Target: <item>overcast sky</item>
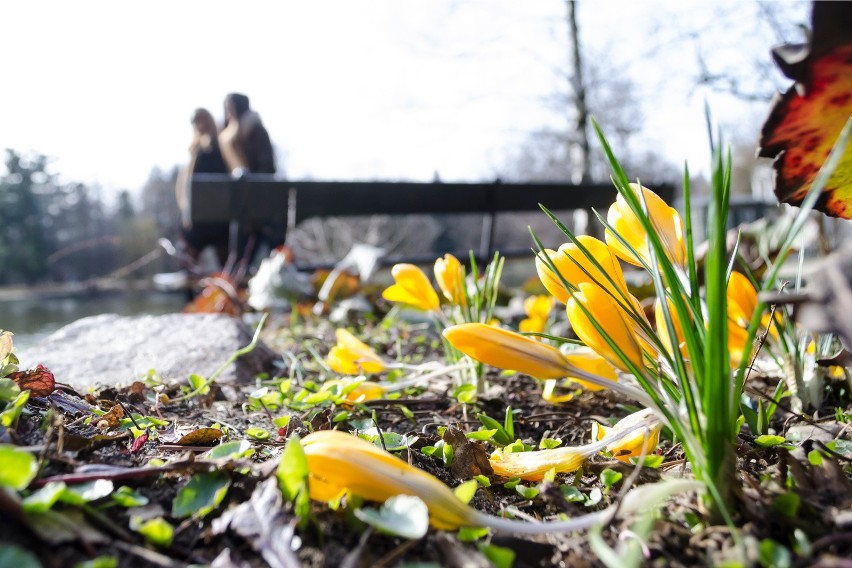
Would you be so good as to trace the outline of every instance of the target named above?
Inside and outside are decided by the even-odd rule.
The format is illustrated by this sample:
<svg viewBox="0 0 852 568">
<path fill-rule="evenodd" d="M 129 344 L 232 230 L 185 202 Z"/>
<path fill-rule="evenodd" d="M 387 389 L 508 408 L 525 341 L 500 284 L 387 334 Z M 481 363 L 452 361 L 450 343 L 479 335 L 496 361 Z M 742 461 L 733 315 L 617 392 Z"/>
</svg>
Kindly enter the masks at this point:
<svg viewBox="0 0 852 568">
<path fill-rule="evenodd" d="M 431 180 L 436 170 L 444 180 L 487 180 L 504 166 L 509 155 L 537 128 L 564 125 L 564 118 L 544 101 L 565 86 L 558 73 L 569 59 L 564 0 L 388 0 L 244 1 L 195 0 L 137 2 L 20 0 L 0 4 L 0 53 L 4 54 L 3 87 L 0 91 L 0 148 L 39 152 L 54 158 L 53 169 L 66 181 L 97 182 L 108 190 L 141 188 L 153 166 L 168 168 L 186 161 L 191 132 L 189 117 L 194 107 L 205 106 L 220 120 L 224 94 L 243 91 L 263 118 L 290 178 Z M 583 0 L 578 7 L 582 38 L 590 56 L 632 76 L 644 103 L 644 140 L 678 164 L 687 159 L 696 171 L 707 163 L 703 105 L 706 96 L 720 120 L 737 136 L 756 139 L 756 126 L 766 109 L 731 104 L 731 99 L 691 88 L 687 78 L 694 75 L 696 44 L 715 57 L 752 58 L 749 31 L 754 10 L 743 8 L 743 20 L 722 35 L 711 25 L 717 5 L 743 6 L 736 0 L 722 2 Z M 648 59 L 648 48 L 659 44 L 661 24 L 690 25 L 707 20 L 708 36 L 685 43 L 665 43 Z M 803 21 L 807 4 L 799 1 Z"/>
</svg>

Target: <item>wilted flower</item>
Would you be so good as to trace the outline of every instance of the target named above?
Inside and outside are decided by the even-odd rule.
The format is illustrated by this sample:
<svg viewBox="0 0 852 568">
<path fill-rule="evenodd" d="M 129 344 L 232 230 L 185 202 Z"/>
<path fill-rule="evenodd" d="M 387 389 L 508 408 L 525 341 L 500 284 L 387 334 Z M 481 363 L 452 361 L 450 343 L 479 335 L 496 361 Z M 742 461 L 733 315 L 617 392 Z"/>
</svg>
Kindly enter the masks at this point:
<svg viewBox="0 0 852 568">
<path fill-rule="evenodd" d="M 466 305 L 467 299 L 465 293 L 465 270 L 461 263 L 454 255 L 448 253 L 437 259 L 434 266 L 434 273 L 436 281 L 444 296 L 452 305 Z"/>
<path fill-rule="evenodd" d="M 339 327 L 336 331 L 337 344 L 330 351 L 326 360 L 331 369 L 338 373 L 352 375 L 356 375 L 364 373 L 378 373 L 385 369 L 385 363 L 369 346 L 359 340 L 346 330 Z"/>
<path fill-rule="evenodd" d="M 568 301 L 566 312 L 573 330 L 582 341 L 616 367 L 625 371 L 629 369 L 594 325 L 593 319 L 634 365 L 640 368 L 644 367 L 643 350 L 651 352 L 651 348 L 640 336 L 639 326 L 623 308 L 605 291 L 599 286 L 588 283 L 579 284 L 580 291 Z M 584 308 L 591 314 L 591 320 Z"/>
<path fill-rule="evenodd" d="M 575 287 L 584 282 L 596 282 L 601 286 L 610 291 L 618 297 L 627 294 L 627 286 L 619 263 L 606 244 L 596 238 L 586 235 L 576 237 L 578 241 L 594 259 L 601 268 L 596 267 L 586 254 L 573 242 L 561 245 L 557 252 L 547 248 L 542 252 L 552 261 L 562 278 L 556 275 L 540 253 L 536 257 L 536 269 L 544 287 L 558 300 L 564 304 L 571 297 L 563 282 L 563 279 Z"/>
<path fill-rule="evenodd" d="M 392 273 L 396 283 L 385 289 L 382 295 L 387 301 L 404 303 L 426 311 L 438 310 L 440 303 L 439 298 L 427 277 L 420 268 L 412 264 L 402 263 L 393 266 Z"/>
<path fill-rule="evenodd" d="M 507 478 L 516 477 L 526 480 L 535 481 L 540 481 L 549 470 L 553 469 L 558 473 L 572 472 L 577 470 L 582 466 L 586 459 L 604 448 L 605 444 L 598 443 L 583 446 L 558 448 L 525 452 L 516 452 L 506 453 L 501 450 L 497 450 L 491 454 L 489 460 L 495 475 Z"/>
<path fill-rule="evenodd" d="M 655 450 L 659 441 L 659 434 L 663 424 L 655 419 L 651 409 L 645 409 L 629 415 L 618 422 L 612 427 L 607 427 L 594 422 L 592 429 L 592 440 L 605 441 L 621 434 L 626 434 L 616 440 L 606 444 L 605 449 L 614 457 L 624 462 L 629 462 L 631 457 L 639 457 L 643 452 L 647 455 Z"/>
<path fill-rule="evenodd" d="M 641 266 L 640 258 L 647 264 L 651 264 L 646 232 L 639 220 L 620 193 L 608 211 L 607 220 L 612 229 L 620 236 L 635 250 L 636 254 L 623 245 L 608 228 L 605 234 L 606 243 L 618 257 L 634 265 Z M 669 260 L 677 266 L 684 267 L 686 263 L 686 249 L 684 239 L 683 225 L 679 213 L 655 193 L 647 188 L 641 187 L 644 196 L 650 221 L 661 241 Z M 638 192 L 640 186 L 631 182 L 630 186 L 634 193 Z"/>
<path fill-rule="evenodd" d="M 324 430 L 311 433 L 302 440 L 309 469 L 308 485 L 311 498 L 320 501 L 329 501 L 337 498 L 347 491 L 366 500 L 382 502 L 395 495 L 409 495 L 416 496 L 423 500 L 429 509 L 431 524 L 438 529 L 449 530 L 465 526 L 475 526 L 481 524 L 478 513 L 463 503 L 444 483 L 433 476 L 409 464 L 368 442 L 344 432 Z"/>
<path fill-rule="evenodd" d="M 551 310 L 554 303 L 554 297 L 546 295 L 537 295 L 528 297 L 524 301 L 524 309 L 528 317 L 523 320 L 519 323 L 519 330 L 523 332 L 543 333 Z"/>
</svg>

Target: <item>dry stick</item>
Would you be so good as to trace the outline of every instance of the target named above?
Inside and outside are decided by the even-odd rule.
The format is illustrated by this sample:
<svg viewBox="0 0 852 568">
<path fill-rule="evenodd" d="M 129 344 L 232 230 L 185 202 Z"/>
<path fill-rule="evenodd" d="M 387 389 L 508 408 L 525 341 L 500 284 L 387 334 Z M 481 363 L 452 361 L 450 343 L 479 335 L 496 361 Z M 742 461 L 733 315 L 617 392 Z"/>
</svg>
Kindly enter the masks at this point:
<svg viewBox="0 0 852 568">
<path fill-rule="evenodd" d="M 31 483 L 32 487 L 41 487 L 48 483 L 61 481 L 69 484 L 73 484 L 99 480 L 114 480 L 136 479 L 169 472 L 201 469 L 215 467 L 215 463 L 204 461 L 197 461 L 189 459 L 161 466 L 136 468 L 120 468 L 88 473 L 80 473 L 62 474 L 36 480 Z"/>
</svg>

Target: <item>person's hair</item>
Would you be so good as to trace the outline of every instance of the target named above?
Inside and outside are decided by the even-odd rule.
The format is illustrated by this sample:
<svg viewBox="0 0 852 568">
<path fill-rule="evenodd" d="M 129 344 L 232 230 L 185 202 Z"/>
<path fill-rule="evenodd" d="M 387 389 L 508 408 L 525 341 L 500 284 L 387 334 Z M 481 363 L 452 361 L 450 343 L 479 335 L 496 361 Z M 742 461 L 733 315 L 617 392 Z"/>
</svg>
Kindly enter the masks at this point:
<svg viewBox="0 0 852 568">
<path fill-rule="evenodd" d="M 214 141 L 219 131 L 214 118 L 210 112 L 204 108 L 197 108 L 192 115 L 191 121 L 198 131 L 198 135 L 210 135 Z"/>
<path fill-rule="evenodd" d="M 231 103 L 233 110 L 237 117 L 241 117 L 250 108 L 249 103 L 249 98 L 245 95 L 238 93 L 231 93 L 226 96 L 226 101 Z"/>
</svg>

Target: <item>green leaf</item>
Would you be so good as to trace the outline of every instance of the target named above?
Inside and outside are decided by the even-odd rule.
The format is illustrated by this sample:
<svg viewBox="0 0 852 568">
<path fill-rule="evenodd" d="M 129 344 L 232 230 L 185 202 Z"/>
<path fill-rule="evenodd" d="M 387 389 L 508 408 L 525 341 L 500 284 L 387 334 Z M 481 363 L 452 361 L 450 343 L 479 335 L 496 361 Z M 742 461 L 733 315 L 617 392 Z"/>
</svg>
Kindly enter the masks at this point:
<svg viewBox="0 0 852 568">
<path fill-rule="evenodd" d="M 776 542 L 770 539 L 763 539 L 759 544 L 758 558 L 760 565 L 765 568 L 788 568 L 793 565 L 791 553 L 787 548 Z"/>
<path fill-rule="evenodd" d="M 547 482 L 551 482 L 551 483 L 555 481 L 556 474 L 556 470 L 555 467 L 551 467 L 551 468 L 547 470 L 543 476 L 543 481 Z"/>
<path fill-rule="evenodd" d="M 466 504 L 472 500 L 479 486 L 477 479 L 471 479 L 461 484 L 453 489 L 454 493 L 460 500 Z"/>
<path fill-rule="evenodd" d="M 3 412 L 0 412 L 0 425 L 7 428 L 13 426 L 21 415 L 32 391 L 26 390 L 20 393 L 7 407 Z"/>
<path fill-rule="evenodd" d="M 562 444 L 562 440 L 557 438 L 542 438 L 539 444 L 539 449 L 553 449 L 558 447 Z"/>
<path fill-rule="evenodd" d="M 208 394 L 210 390 L 209 382 L 208 379 L 197 374 L 190 374 L 188 380 L 190 387 L 192 391 L 198 391 L 197 394 L 203 396 Z"/>
<path fill-rule="evenodd" d="M 779 445 L 785 442 L 785 438 L 783 436 L 771 435 L 762 435 L 755 438 L 755 444 L 761 447 L 766 448 L 771 448 Z"/>
<path fill-rule="evenodd" d="M 489 534 L 489 529 L 486 527 L 463 527 L 458 530 L 457 537 L 460 542 L 473 542 L 485 537 Z"/>
<path fill-rule="evenodd" d="M 175 517 L 181 518 L 192 517 L 204 517 L 218 507 L 224 498 L 231 483 L 229 475 L 225 471 L 218 470 L 211 472 L 203 472 L 193 475 L 189 482 L 180 488 L 173 502 L 172 513 Z"/>
<path fill-rule="evenodd" d="M 576 486 L 568 484 L 560 485 L 560 490 L 567 502 L 584 502 L 586 498 L 585 496 Z"/>
<path fill-rule="evenodd" d="M 295 501 L 299 494 L 306 491 L 309 469 L 307 459 L 299 437 L 296 433 L 292 433 L 288 440 L 283 453 L 276 473 L 278 480 L 279 486 L 285 499 L 289 501 Z"/>
<path fill-rule="evenodd" d="M 265 440 L 269 439 L 271 435 L 269 431 L 263 428 L 257 427 L 248 427 L 245 432 L 247 437 L 256 440 Z"/>
<path fill-rule="evenodd" d="M 512 549 L 493 545 L 484 545 L 479 548 L 481 552 L 495 568 L 512 568 L 516 555 Z"/>
<path fill-rule="evenodd" d="M 509 435 L 506 428 L 494 419 L 483 413 L 480 413 L 475 416 L 483 425 L 487 429 L 496 431 L 494 435 L 492 436 L 494 441 L 497 445 L 504 445 L 512 443 L 515 437 Z"/>
<path fill-rule="evenodd" d="M 504 419 L 504 423 L 503 427 L 507 435 L 508 441 L 510 442 L 515 438 L 514 430 L 513 415 L 511 406 L 507 406 L 505 413 Z"/>
<path fill-rule="evenodd" d="M 4 487 L 19 491 L 27 487 L 37 474 L 38 468 L 38 464 L 36 458 L 30 453 L 18 450 L 15 446 L 0 444 L 0 487 Z"/>
<path fill-rule="evenodd" d="M 236 440 L 221 444 L 213 448 L 204 454 L 203 458 L 213 460 L 226 458 L 233 459 L 237 459 L 250 456 L 255 452 L 248 440 Z"/>
<path fill-rule="evenodd" d="M 100 556 L 90 560 L 76 563 L 73 568 L 117 568 L 118 564 L 118 558 L 114 556 Z"/>
<path fill-rule="evenodd" d="M 589 493 L 586 497 L 585 504 L 586 507 L 590 507 L 596 505 L 601 501 L 602 497 L 602 493 L 600 489 L 595 486 Z"/>
<path fill-rule="evenodd" d="M 776 497 L 773 502 L 773 508 L 788 517 L 794 517 L 797 515 L 800 503 L 800 497 L 797 493 L 787 492 Z"/>
<path fill-rule="evenodd" d="M 655 454 L 651 455 L 646 455 L 642 465 L 647 468 L 656 469 L 660 467 L 666 458 L 662 455 Z M 634 465 L 638 465 L 639 461 L 639 456 L 634 456 L 630 458 L 630 463 Z"/>
<path fill-rule="evenodd" d="M 518 484 L 514 487 L 516 492 L 520 495 L 525 499 L 531 500 L 539 495 L 540 491 L 537 487 L 529 487 L 522 484 Z"/>
<path fill-rule="evenodd" d="M 21 505 L 24 511 L 28 513 L 41 513 L 51 509 L 56 502 L 58 502 L 61 495 L 65 490 L 66 486 L 64 482 L 50 482 L 28 496 L 22 501 Z"/>
<path fill-rule="evenodd" d="M 130 521 L 130 528 L 143 536 L 148 543 L 163 548 L 169 547 L 172 542 L 174 534 L 174 529 L 170 523 L 163 518 L 159 517 L 143 521 L 140 517 L 132 517 Z"/>
<path fill-rule="evenodd" d="M 608 494 L 612 487 L 622 479 L 623 475 L 622 473 L 609 468 L 606 468 L 601 472 L 600 477 L 605 486 L 604 493 Z"/>
<path fill-rule="evenodd" d="M 100 479 L 94 481 L 71 485 L 66 487 L 59 497 L 60 501 L 73 505 L 79 505 L 100 499 L 109 495 L 113 492 L 114 487 L 112 480 Z"/>
<path fill-rule="evenodd" d="M 274 425 L 279 428 L 287 428 L 291 419 L 291 415 L 288 414 L 283 416 L 277 417 L 272 421 Z"/>
<path fill-rule="evenodd" d="M 386 500 L 380 509 L 365 508 L 357 509 L 354 513 L 357 518 L 383 532 L 404 538 L 413 539 L 421 538 L 427 533 L 429 525 L 429 515 L 427 506 L 419 497 L 407 495 L 397 495 Z"/>
<path fill-rule="evenodd" d="M 476 398 L 476 386 L 472 384 L 466 383 L 454 389 L 452 396 L 462 403 L 472 403 Z"/>
<path fill-rule="evenodd" d="M 508 489 L 514 489 L 520 482 L 520 478 L 516 477 L 513 477 L 506 481 L 503 485 Z"/>
<path fill-rule="evenodd" d="M 810 451 L 807 455 L 808 460 L 810 464 L 817 467 L 822 465 L 824 460 L 823 455 L 821 451 L 816 449 Z"/>
<path fill-rule="evenodd" d="M 483 475 L 477 475 L 472 478 L 474 479 L 478 482 L 480 486 L 485 487 L 489 487 L 491 486 L 491 482 L 488 477 L 487 477 Z"/>
<path fill-rule="evenodd" d="M 120 486 L 111 496 L 113 501 L 119 505 L 126 508 L 148 505 L 149 499 L 140 493 L 127 486 Z"/>
<path fill-rule="evenodd" d="M 12 402 L 21 392 L 20 388 L 16 382 L 7 378 L 2 378 L 0 381 L 0 402 Z"/>
<path fill-rule="evenodd" d="M 349 412 L 344 410 L 339 412 L 335 414 L 332 420 L 332 422 L 336 424 L 344 421 L 348 419 L 350 415 L 350 413 Z"/>
<path fill-rule="evenodd" d="M 100 556 L 90 560 L 76 563 L 73 568 L 117 568 L 118 564 L 118 558 L 114 556 Z"/>
<path fill-rule="evenodd" d="M 464 435 L 469 439 L 481 441 L 486 441 L 492 438 L 497 431 L 496 429 L 481 429 L 476 431 L 467 433 Z"/>
<path fill-rule="evenodd" d="M 37 557 L 30 552 L 14 545 L 0 544 L 0 566 L 5 566 L 19 568 L 43 568 Z"/>
</svg>

